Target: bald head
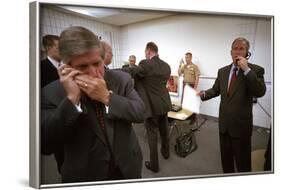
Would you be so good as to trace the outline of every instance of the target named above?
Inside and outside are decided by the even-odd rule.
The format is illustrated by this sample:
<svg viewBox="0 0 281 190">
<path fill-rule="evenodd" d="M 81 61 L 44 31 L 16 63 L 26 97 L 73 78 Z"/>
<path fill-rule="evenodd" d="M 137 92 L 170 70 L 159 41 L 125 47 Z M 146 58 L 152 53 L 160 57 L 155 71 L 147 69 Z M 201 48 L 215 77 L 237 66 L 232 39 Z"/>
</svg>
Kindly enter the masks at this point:
<svg viewBox="0 0 281 190">
<path fill-rule="evenodd" d="M 102 57 L 104 61 L 104 64 L 108 66 L 110 63 L 111 65 L 113 55 L 112 51 L 112 47 L 106 42 L 105 41 L 101 41 L 102 53 Z"/>
</svg>

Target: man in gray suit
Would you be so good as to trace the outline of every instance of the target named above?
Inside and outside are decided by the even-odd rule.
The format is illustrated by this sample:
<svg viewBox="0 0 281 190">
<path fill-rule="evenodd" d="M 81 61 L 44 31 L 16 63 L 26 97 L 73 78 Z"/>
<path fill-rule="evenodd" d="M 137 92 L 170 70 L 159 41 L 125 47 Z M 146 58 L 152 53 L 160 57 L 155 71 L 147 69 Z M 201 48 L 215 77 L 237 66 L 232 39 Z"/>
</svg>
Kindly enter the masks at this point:
<svg viewBox="0 0 281 190">
<path fill-rule="evenodd" d="M 95 34 L 88 30 L 82 27 L 71 27 L 61 32 L 59 48 L 62 59 L 64 63 L 59 69 L 59 75 L 60 79 L 51 83 L 42 89 L 41 110 L 41 146 L 42 152 L 51 152 L 59 145 L 63 145 L 64 149 L 64 161 L 61 168 L 62 182 L 78 182 L 136 178 L 141 178 L 142 158 L 142 154 L 138 141 L 131 124 L 133 122 L 142 122 L 144 119 L 144 114 L 145 109 L 144 104 L 134 89 L 131 81 L 131 77 L 121 71 L 104 70 L 103 60 L 101 59 L 100 42 Z"/>
<path fill-rule="evenodd" d="M 130 55 L 128 61 L 130 62 L 127 64 L 122 66 L 122 68 L 131 67 L 136 67 L 137 66 L 136 63 L 136 56 L 134 55 Z"/>
<path fill-rule="evenodd" d="M 249 48 L 250 46 L 248 40 L 240 37 L 234 40 L 232 44 L 231 54 L 233 63 L 218 70 L 217 78 L 212 88 L 206 91 L 201 91 L 199 94 L 202 100 L 208 100 L 214 97 L 221 96 L 221 99 L 219 111 L 219 128 L 220 146 L 222 166 L 224 173 L 231 173 L 235 172 L 234 164 L 239 172 L 251 172 L 251 139 L 253 123 L 252 109 L 253 105 L 253 97 L 262 97 L 266 91 L 266 87 L 264 81 L 264 69 L 260 66 L 248 63 L 249 54 Z"/>
<path fill-rule="evenodd" d="M 171 109 L 171 102 L 170 97 L 168 91 L 166 87 L 167 82 L 170 76 L 171 70 L 169 65 L 158 57 L 158 48 L 156 44 L 152 42 L 147 43 L 145 51 L 146 59 L 141 61 L 138 66 L 134 67 L 130 67 L 124 68 L 122 70 L 130 73 L 135 80 L 135 87 L 144 102 L 146 107 L 145 114 L 145 125 L 147 132 L 150 151 L 150 161 L 145 161 L 145 166 L 150 170 L 154 172 L 159 172 L 159 165 L 157 143 L 157 130 L 159 129 L 161 140 L 161 151 L 162 155 L 165 159 L 169 159 L 169 144 L 167 128 L 168 126 L 167 114 Z"/>
</svg>

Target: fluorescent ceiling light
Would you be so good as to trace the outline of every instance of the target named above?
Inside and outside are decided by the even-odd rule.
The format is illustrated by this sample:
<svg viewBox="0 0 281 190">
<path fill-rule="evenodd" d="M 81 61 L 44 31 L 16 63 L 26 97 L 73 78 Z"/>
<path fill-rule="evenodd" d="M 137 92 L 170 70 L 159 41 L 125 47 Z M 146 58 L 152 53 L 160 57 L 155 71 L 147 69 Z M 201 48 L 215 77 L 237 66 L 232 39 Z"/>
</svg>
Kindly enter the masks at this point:
<svg viewBox="0 0 281 190">
<path fill-rule="evenodd" d="M 120 14 L 120 11 L 116 9 L 104 8 L 85 7 L 69 6 L 60 6 L 61 8 L 78 13 L 97 18 L 101 18 L 115 15 Z"/>
</svg>

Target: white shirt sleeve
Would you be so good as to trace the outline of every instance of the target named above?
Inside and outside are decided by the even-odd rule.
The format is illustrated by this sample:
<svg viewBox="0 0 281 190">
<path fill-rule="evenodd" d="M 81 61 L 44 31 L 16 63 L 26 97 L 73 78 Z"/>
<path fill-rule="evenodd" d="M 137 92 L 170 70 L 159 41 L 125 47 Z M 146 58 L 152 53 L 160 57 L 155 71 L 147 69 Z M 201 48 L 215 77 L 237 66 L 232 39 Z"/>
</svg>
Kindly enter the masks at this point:
<svg viewBox="0 0 281 190">
<path fill-rule="evenodd" d="M 76 105 L 77 104 L 74 105 L 79 113 L 82 113 L 83 111 L 81 107 L 81 103 L 80 102 Z"/>
<path fill-rule="evenodd" d="M 249 72 L 251 69 L 249 68 L 245 71 L 244 72 L 245 77 Z"/>
<path fill-rule="evenodd" d="M 105 105 L 106 113 L 107 115 L 109 112 L 109 106 Z"/>
<path fill-rule="evenodd" d="M 105 105 L 106 113 L 107 115 L 109 112 L 109 106 Z M 111 90 L 109 90 L 110 96 L 113 94 L 113 91 Z"/>
</svg>

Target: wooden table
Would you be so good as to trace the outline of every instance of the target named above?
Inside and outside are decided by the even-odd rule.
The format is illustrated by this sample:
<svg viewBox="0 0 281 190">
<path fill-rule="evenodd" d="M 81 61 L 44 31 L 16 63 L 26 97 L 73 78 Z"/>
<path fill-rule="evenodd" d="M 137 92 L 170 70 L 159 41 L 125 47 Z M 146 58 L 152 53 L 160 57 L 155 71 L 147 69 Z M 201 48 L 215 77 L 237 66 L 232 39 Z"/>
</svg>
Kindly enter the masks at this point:
<svg viewBox="0 0 281 190">
<path fill-rule="evenodd" d="M 168 118 L 170 118 L 183 121 L 188 119 L 188 118 L 194 113 L 190 111 L 185 109 L 181 109 L 181 110 L 177 112 L 171 111 L 168 112 Z"/>
</svg>

